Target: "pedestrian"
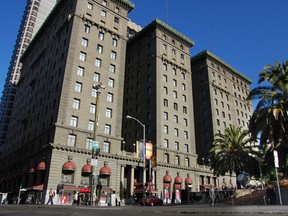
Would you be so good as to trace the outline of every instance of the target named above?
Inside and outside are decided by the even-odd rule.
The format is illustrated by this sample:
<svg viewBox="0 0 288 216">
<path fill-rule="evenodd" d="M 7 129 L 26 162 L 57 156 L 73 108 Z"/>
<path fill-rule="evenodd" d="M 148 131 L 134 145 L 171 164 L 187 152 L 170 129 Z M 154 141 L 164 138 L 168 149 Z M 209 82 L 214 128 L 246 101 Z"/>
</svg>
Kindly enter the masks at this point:
<svg viewBox="0 0 288 216">
<path fill-rule="evenodd" d="M 52 188 L 50 188 L 49 193 L 49 198 L 47 203 L 45 204 L 48 205 L 50 201 L 51 205 L 53 205 L 53 199 L 55 195 L 55 193 Z"/>
<path fill-rule="evenodd" d="M 73 200 L 72 206 L 73 205 L 77 205 L 78 201 L 78 195 L 76 191 L 74 191 Z"/>
<path fill-rule="evenodd" d="M 210 206 L 214 206 L 215 204 L 215 198 L 216 198 L 215 194 L 215 190 L 213 186 L 212 185 L 209 191 L 210 202 Z"/>
<path fill-rule="evenodd" d="M 116 206 L 118 206 L 118 199 L 116 197 L 115 200 Z"/>
</svg>

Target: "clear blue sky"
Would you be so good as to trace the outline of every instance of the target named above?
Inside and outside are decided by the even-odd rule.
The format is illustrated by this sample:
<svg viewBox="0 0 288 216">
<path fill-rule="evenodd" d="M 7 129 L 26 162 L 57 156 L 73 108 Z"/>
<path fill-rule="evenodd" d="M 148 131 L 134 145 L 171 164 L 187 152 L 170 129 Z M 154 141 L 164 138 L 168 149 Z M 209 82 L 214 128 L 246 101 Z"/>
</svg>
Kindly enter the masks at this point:
<svg viewBox="0 0 288 216">
<path fill-rule="evenodd" d="M 203 1 L 195 0 L 131 0 L 135 5 L 135 9 L 130 12 L 129 16 L 131 20 L 144 27 L 156 18 L 160 19 L 195 42 L 195 46 L 191 48 L 191 55 L 194 55 L 206 49 L 213 53 L 237 70 L 245 75 L 253 81 L 252 88 L 257 87 L 258 73 L 267 64 L 274 64 L 277 59 L 280 62 L 288 60 L 288 20 L 287 16 L 288 0 L 207 0 Z M 26 0 L 15 0 L 13 1 L 2 1 L 0 11 L 0 91 L 2 91 L 9 65 L 18 30 L 26 2 Z"/>
</svg>

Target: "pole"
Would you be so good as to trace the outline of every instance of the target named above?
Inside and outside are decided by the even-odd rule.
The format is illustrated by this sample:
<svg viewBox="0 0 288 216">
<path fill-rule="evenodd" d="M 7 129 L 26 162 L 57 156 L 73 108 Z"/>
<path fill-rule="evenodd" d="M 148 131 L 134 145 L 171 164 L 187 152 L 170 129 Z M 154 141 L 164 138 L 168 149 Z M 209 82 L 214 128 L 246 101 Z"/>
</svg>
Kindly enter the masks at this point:
<svg viewBox="0 0 288 216">
<path fill-rule="evenodd" d="M 278 189 L 279 199 L 280 205 L 282 205 L 282 200 L 281 193 L 280 189 L 279 180 L 278 174 L 277 167 L 275 167 L 277 181 L 277 185 Z"/>
</svg>

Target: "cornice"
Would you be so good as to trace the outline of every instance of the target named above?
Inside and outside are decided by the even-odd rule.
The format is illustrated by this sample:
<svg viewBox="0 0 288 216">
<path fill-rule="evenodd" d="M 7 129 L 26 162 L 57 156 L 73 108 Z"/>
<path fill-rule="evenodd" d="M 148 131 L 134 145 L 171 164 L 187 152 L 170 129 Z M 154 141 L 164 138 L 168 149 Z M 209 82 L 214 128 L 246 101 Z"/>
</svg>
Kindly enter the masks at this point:
<svg viewBox="0 0 288 216">
<path fill-rule="evenodd" d="M 128 0 L 111 0 L 114 2 L 119 4 L 124 8 L 128 10 L 128 12 L 129 12 L 133 9 L 135 8 L 135 4 L 134 4 Z"/>
</svg>

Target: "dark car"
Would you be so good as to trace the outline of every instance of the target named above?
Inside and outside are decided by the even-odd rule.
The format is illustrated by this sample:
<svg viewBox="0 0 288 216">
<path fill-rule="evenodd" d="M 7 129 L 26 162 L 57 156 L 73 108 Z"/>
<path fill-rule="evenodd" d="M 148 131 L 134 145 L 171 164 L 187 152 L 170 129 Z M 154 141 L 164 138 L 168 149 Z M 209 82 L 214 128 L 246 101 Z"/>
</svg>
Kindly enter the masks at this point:
<svg viewBox="0 0 288 216">
<path fill-rule="evenodd" d="M 149 197 L 151 198 L 147 197 L 145 200 L 145 205 L 153 206 L 156 205 L 163 205 L 163 203 L 162 199 L 158 198 L 160 197 L 154 196 Z M 142 206 L 143 204 L 143 198 L 141 204 Z"/>
</svg>

